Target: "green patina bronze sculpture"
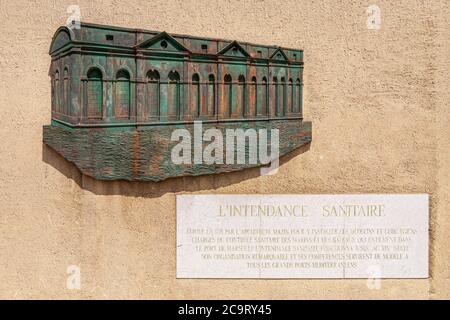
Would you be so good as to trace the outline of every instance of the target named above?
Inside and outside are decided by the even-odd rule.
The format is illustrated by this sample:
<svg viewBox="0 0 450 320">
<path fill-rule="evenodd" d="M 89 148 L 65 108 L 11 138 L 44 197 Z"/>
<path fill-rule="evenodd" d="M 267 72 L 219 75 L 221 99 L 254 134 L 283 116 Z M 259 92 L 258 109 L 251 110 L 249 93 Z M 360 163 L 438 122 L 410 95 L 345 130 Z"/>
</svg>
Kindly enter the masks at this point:
<svg viewBox="0 0 450 320">
<path fill-rule="evenodd" d="M 74 163 L 84 174 L 103 180 L 159 181 L 171 177 L 208 174 L 240 170 L 248 167 L 261 166 L 263 162 L 251 163 L 185 163 L 178 164 L 171 160 L 172 149 L 178 142 L 171 139 L 174 129 L 184 129 L 193 134 L 196 121 L 201 121 L 203 131 L 213 128 L 226 135 L 226 129 L 279 129 L 279 156 L 283 155 L 311 141 L 311 123 L 302 121 L 302 95 L 303 51 L 299 50 L 224 40 L 170 34 L 163 32 L 123 28 L 82 23 L 80 29 L 59 28 L 54 35 L 49 52 L 52 58 L 50 73 L 52 88 L 52 125 L 44 126 L 43 141 L 69 161 Z M 248 157 L 249 149 L 246 145 L 244 152 Z"/>
</svg>

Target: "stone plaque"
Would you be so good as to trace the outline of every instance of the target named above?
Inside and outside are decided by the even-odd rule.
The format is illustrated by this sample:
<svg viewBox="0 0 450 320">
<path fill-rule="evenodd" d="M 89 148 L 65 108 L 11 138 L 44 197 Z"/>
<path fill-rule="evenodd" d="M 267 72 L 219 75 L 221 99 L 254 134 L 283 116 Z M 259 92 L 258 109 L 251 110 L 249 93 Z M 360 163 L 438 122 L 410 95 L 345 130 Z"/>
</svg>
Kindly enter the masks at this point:
<svg viewBox="0 0 450 320">
<path fill-rule="evenodd" d="M 428 278 L 428 194 L 376 195 L 177 195 L 177 278 Z"/>
</svg>

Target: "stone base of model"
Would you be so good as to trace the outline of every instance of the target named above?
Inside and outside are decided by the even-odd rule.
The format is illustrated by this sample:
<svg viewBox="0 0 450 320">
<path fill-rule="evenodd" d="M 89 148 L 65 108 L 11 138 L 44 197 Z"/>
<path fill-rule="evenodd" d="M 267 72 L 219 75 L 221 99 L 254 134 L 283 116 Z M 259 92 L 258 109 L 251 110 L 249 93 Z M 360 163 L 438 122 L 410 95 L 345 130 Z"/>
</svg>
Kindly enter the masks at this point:
<svg viewBox="0 0 450 320">
<path fill-rule="evenodd" d="M 298 148 L 311 142 L 311 122 L 302 122 L 297 119 L 271 120 L 212 122 L 201 123 L 200 133 L 197 124 L 177 124 L 146 126 L 106 127 L 71 127 L 54 121 L 43 129 L 43 142 L 77 166 L 82 173 L 100 180 L 159 181 L 172 177 L 205 175 L 235 171 L 267 165 L 261 156 L 261 143 L 266 143 L 268 157 L 274 154 L 270 151 L 276 146 L 280 157 Z M 230 148 L 229 141 L 233 141 L 233 156 L 230 160 Z M 277 143 L 272 145 L 273 141 L 275 130 L 278 136 Z M 230 134 L 235 136 L 230 140 Z M 244 162 L 238 160 L 244 158 Z"/>
</svg>

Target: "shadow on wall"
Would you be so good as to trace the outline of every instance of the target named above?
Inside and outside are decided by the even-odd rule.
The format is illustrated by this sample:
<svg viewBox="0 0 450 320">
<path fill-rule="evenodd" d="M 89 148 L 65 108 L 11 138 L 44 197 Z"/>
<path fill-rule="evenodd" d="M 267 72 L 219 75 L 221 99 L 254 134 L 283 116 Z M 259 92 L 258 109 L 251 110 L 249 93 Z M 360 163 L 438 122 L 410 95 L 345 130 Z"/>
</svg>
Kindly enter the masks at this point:
<svg viewBox="0 0 450 320">
<path fill-rule="evenodd" d="M 54 150 L 45 144 L 43 144 L 43 151 L 42 158 L 44 162 L 50 165 L 70 179 L 77 183 L 81 189 L 89 191 L 97 195 L 120 195 L 136 197 L 156 198 L 169 193 L 195 192 L 200 191 L 213 190 L 231 185 L 260 176 L 260 168 L 251 168 L 233 172 L 223 173 L 213 175 L 189 176 L 172 178 L 159 182 L 144 182 L 119 180 L 113 181 L 97 180 L 87 175 L 83 175 L 75 165 L 64 158 Z M 311 144 L 307 144 L 297 149 L 280 158 L 280 167 L 295 157 L 309 150 Z"/>
</svg>

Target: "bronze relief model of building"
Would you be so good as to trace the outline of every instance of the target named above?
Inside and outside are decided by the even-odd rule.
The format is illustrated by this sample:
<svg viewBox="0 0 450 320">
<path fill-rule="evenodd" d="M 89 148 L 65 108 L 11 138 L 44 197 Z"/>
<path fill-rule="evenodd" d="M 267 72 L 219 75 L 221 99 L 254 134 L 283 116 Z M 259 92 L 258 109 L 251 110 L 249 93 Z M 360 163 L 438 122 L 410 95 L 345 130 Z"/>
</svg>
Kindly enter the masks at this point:
<svg viewBox="0 0 450 320">
<path fill-rule="evenodd" d="M 177 129 L 185 129 L 194 135 L 194 122 L 201 121 L 203 131 L 214 127 L 225 135 L 227 129 L 279 129 L 279 152 L 281 156 L 311 141 L 311 123 L 302 121 L 302 95 L 303 51 L 299 50 L 231 41 L 170 34 L 162 32 L 122 28 L 82 23 L 80 29 L 59 28 L 54 35 L 50 50 L 52 60 L 49 73 L 52 85 L 52 121 L 50 126 L 44 126 L 44 142 L 74 164 L 85 174 L 101 180 L 114 180 L 159 181 L 170 177 L 208 174 L 238 170 L 259 165 L 263 163 L 227 164 L 184 163 L 176 165 L 171 159 L 171 150 L 179 142 L 170 140 L 172 132 Z M 248 147 L 244 152 L 248 155 Z"/>
</svg>

